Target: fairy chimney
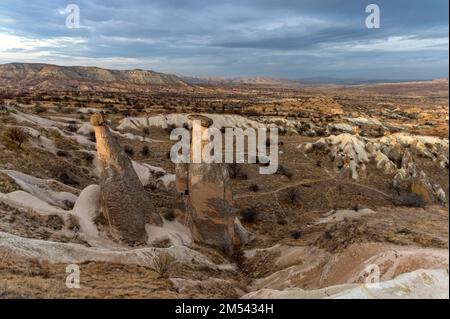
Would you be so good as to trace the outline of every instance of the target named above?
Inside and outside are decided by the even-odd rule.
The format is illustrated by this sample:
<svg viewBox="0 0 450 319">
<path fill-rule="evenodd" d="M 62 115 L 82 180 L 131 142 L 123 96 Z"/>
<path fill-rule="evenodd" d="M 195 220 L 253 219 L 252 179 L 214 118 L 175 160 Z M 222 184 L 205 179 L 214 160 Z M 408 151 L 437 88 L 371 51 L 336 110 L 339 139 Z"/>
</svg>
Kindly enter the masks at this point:
<svg viewBox="0 0 450 319">
<path fill-rule="evenodd" d="M 94 126 L 97 145 L 97 150 L 100 168 L 101 204 L 102 208 L 102 212 L 109 224 L 110 232 L 114 239 L 121 240 L 130 244 L 140 243 L 146 241 L 145 223 L 149 222 L 153 224 L 161 224 L 162 220 L 156 212 L 135 171 L 129 158 L 110 131 L 101 114 L 96 113 L 91 118 L 91 124 Z"/>
<path fill-rule="evenodd" d="M 234 246 L 240 243 L 240 237 L 236 231 L 236 210 L 233 205 L 231 184 L 226 164 L 212 163 L 192 163 L 193 156 L 194 152 L 202 149 L 205 144 L 209 142 L 207 139 L 203 138 L 203 133 L 213 124 L 212 120 L 207 117 L 199 115 L 190 115 L 188 118 L 193 121 L 199 121 L 201 124 L 200 134 L 192 134 L 191 147 L 191 164 L 178 164 L 176 168 L 176 187 L 177 191 L 176 206 L 177 215 L 181 215 L 182 222 L 190 228 L 195 241 L 202 242 L 220 249 L 229 254 L 233 252 Z"/>
</svg>

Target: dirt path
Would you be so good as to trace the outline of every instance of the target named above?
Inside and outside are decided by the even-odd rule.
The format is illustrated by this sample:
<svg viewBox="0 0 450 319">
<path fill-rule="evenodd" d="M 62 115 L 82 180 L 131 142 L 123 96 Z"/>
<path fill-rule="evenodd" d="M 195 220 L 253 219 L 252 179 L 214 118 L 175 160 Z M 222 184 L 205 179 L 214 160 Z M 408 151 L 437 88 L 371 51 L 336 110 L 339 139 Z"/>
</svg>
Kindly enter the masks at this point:
<svg viewBox="0 0 450 319">
<path fill-rule="evenodd" d="M 325 181 L 336 180 L 333 178 L 322 178 L 324 179 L 309 180 L 305 180 L 297 183 L 286 185 L 277 189 L 271 191 L 256 193 L 258 194 L 254 194 L 236 195 L 234 198 L 238 199 L 239 198 L 257 197 L 258 196 L 270 195 L 278 193 L 283 190 L 302 185 L 311 184 L 312 184 Z"/>
<path fill-rule="evenodd" d="M 324 178 L 320 179 L 310 180 L 305 180 L 297 183 L 286 185 L 277 189 L 265 192 L 261 192 L 256 194 L 252 194 L 236 195 L 235 198 L 238 199 L 246 198 L 250 197 L 265 196 L 279 193 L 279 192 L 290 188 L 299 186 L 304 185 L 317 183 L 327 181 L 331 181 L 340 182 L 345 184 L 349 184 L 370 190 L 375 192 L 387 198 L 392 199 L 392 196 L 381 191 L 375 188 L 368 186 L 355 182 L 338 180 L 335 178 Z"/>
</svg>

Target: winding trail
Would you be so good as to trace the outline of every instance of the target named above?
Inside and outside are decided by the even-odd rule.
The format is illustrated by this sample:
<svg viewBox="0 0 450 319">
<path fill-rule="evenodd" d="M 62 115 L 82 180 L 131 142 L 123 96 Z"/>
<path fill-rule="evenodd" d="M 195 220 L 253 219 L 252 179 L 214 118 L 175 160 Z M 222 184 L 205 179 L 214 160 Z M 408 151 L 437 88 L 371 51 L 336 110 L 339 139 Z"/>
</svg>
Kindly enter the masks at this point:
<svg viewBox="0 0 450 319">
<path fill-rule="evenodd" d="M 319 182 L 332 181 L 339 182 L 344 184 L 348 184 L 360 187 L 377 193 L 389 199 L 393 198 L 391 195 L 387 194 L 382 191 L 372 187 L 362 184 L 356 182 L 339 180 L 335 178 L 324 178 L 320 179 L 310 180 L 305 180 L 297 183 L 286 185 L 277 189 L 265 192 L 254 194 L 237 195 L 233 198 L 239 199 L 251 197 L 255 197 L 275 194 L 275 195 L 281 191 L 294 187 L 303 185 L 319 183 Z"/>
</svg>

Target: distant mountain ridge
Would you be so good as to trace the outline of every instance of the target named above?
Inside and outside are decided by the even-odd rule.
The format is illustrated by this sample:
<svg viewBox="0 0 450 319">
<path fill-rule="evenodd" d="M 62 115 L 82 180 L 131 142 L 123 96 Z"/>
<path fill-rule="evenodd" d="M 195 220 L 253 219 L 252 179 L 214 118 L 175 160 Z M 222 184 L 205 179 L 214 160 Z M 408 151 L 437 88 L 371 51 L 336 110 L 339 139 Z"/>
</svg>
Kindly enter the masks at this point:
<svg viewBox="0 0 450 319">
<path fill-rule="evenodd" d="M 178 76 L 139 69 L 131 70 L 112 70 L 95 67 L 73 66 L 61 66 L 49 64 L 31 63 L 12 63 L 0 65 L 0 85 L 5 86 L 11 86 L 43 88 L 51 88 L 62 89 L 66 86 L 71 87 L 77 86 L 88 89 L 109 86 L 119 89 L 123 88 L 139 86 L 187 86 L 188 84 Z"/>
<path fill-rule="evenodd" d="M 237 77 L 233 78 L 217 77 L 184 77 L 185 81 L 191 84 L 206 85 L 204 84 L 217 85 L 297 85 L 300 83 L 297 81 L 288 79 L 267 77 Z"/>
<path fill-rule="evenodd" d="M 182 78 L 188 83 L 194 85 L 229 85 L 231 86 L 238 85 L 285 86 L 298 86 L 321 85 L 336 85 L 340 86 L 347 85 L 362 85 L 385 84 L 410 83 L 427 82 L 433 82 L 437 83 L 444 82 L 448 82 L 448 78 L 444 78 L 431 80 L 403 80 L 381 79 L 367 80 L 369 79 L 349 79 L 325 77 L 315 77 L 295 79 L 264 77 L 235 77 L 231 78 L 219 77 L 189 77 L 187 76 Z"/>
</svg>

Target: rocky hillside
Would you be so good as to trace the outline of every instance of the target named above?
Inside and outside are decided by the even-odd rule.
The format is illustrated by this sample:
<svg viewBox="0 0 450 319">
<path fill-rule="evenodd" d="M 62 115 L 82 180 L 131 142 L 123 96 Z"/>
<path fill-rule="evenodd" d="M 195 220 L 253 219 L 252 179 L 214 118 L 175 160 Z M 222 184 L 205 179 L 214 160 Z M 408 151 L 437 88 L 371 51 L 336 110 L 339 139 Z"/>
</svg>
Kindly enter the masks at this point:
<svg viewBox="0 0 450 319">
<path fill-rule="evenodd" d="M 231 85 L 235 86 L 242 85 L 248 85 L 271 86 L 283 86 L 287 85 L 292 86 L 296 86 L 300 84 L 296 81 L 287 79 L 280 78 L 262 77 L 240 77 L 234 78 L 212 77 L 185 77 L 184 80 L 189 83 L 193 84 L 206 85 Z"/>
<path fill-rule="evenodd" d="M 6 87 L 14 87 L 41 89 L 63 89 L 78 88 L 82 90 L 106 87 L 132 89 L 141 86 L 186 86 L 187 84 L 178 76 L 137 69 L 135 70 L 111 70 L 93 67 L 70 66 L 72 67 L 44 64 L 11 63 L 11 64 L 0 65 L 0 85 Z"/>
</svg>

